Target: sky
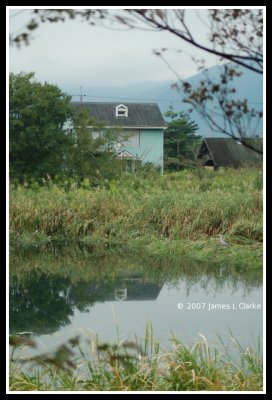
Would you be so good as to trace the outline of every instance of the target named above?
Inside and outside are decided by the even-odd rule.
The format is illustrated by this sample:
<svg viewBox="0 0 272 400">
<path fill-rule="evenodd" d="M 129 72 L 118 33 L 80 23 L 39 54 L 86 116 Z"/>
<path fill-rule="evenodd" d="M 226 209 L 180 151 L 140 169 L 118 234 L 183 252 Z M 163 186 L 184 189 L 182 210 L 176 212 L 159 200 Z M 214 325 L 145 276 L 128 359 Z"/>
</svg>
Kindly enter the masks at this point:
<svg viewBox="0 0 272 400">
<path fill-rule="evenodd" d="M 211 66 L 216 64 L 216 58 L 194 48 L 167 32 L 156 32 L 126 29 L 118 27 L 118 30 L 99 26 L 92 26 L 78 20 L 68 20 L 64 23 L 44 23 L 37 30 L 33 31 L 33 39 L 28 46 L 23 45 L 19 48 L 11 46 L 9 52 L 9 70 L 14 73 L 25 72 L 34 72 L 37 80 L 64 86 L 70 85 L 81 86 L 122 86 L 144 82 L 171 80 L 175 81 L 177 77 L 171 69 L 158 57 L 153 54 L 154 49 L 166 48 L 172 49 L 164 53 L 168 62 L 182 79 L 197 74 L 197 67 L 190 57 L 205 58 L 207 67 Z M 30 20 L 32 10 L 16 7 L 16 9 L 9 9 L 9 33 L 21 33 L 24 27 Z M 188 22 L 193 29 L 195 36 L 205 41 L 207 36 L 207 29 L 205 25 L 205 19 L 206 9 L 200 10 L 187 10 Z M 176 51 L 182 49 L 182 54 Z"/>
</svg>

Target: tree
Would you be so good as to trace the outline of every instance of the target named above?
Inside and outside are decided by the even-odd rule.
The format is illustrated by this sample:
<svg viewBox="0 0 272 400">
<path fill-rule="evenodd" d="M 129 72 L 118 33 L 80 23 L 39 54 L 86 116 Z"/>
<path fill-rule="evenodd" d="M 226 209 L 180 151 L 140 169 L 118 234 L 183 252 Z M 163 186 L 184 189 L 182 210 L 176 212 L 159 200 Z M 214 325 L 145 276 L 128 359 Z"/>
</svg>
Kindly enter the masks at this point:
<svg viewBox="0 0 272 400">
<path fill-rule="evenodd" d="M 117 149 L 121 139 L 119 131 L 115 129 L 104 128 L 103 125 L 90 116 L 89 112 L 85 108 L 78 110 L 74 109 L 73 115 L 70 121 L 71 137 L 71 144 L 65 158 L 65 173 L 76 178 L 80 182 L 87 178 L 94 185 L 103 181 L 110 180 L 119 173 L 121 168 L 120 161 L 117 157 Z"/>
<path fill-rule="evenodd" d="M 57 86 L 46 83 L 42 84 L 34 80 L 34 73 L 22 73 L 10 75 L 9 129 L 10 169 L 10 177 L 20 181 L 31 178 L 43 178 L 49 175 L 52 178 L 73 176 L 79 183 L 87 177 L 94 184 L 113 177 L 120 172 L 121 167 L 116 152 L 117 145 L 120 141 L 118 130 L 104 129 L 102 125 L 93 120 L 86 110 L 76 110 L 70 102 L 71 97 L 62 92 Z"/>
<path fill-rule="evenodd" d="M 228 61 L 246 68 L 258 73 L 262 74 L 263 70 L 263 55 L 262 48 L 263 26 L 263 9 L 239 9 L 207 9 L 207 23 L 209 27 L 209 40 L 208 44 L 196 39 L 193 31 L 186 21 L 186 10 L 180 9 L 167 10 L 159 9 L 149 9 L 127 10 L 129 14 L 136 18 L 136 20 L 126 19 L 124 22 L 132 28 L 139 26 L 139 21 L 151 29 L 161 31 L 166 31 L 174 35 L 193 46 Z"/>
<path fill-rule="evenodd" d="M 9 295 L 9 311 L 10 333 L 17 333 L 21 331 L 30 331 L 36 334 L 50 334 L 56 331 L 61 327 L 70 323 L 70 318 L 74 313 L 74 305 L 68 296 L 61 296 L 61 293 L 68 294 L 72 286 L 68 278 L 56 276 L 51 276 L 35 270 L 24 279 L 16 277 L 10 280 Z"/>
<path fill-rule="evenodd" d="M 38 82 L 34 79 L 34 73 L 22 73 L 16 74 L 10 74 L 9 87 L 9 145 L 10 177 L 21 180 L 31 177 L 43 177 L 47 174 L 51 176 L 62 173 L 63 161 L 63 157 L 69 144 L 69 138 L 64 128 L 67 120 L 71 115 L 70 101 L 71 97 L 62 92 L 57 86 L 46 83 L 42 84 Z"/>
<path fill-rule="evenodd" d="M 171 120 L 167 124 L 167 128 L 164 135 L 164 168 L 172 171 L 176 171 L 195 164 L 196 152 L 200 144 L 201 136 L 198 136 L 194 133 L 198 130 L 198 125 L 190 119 L 189 113 L 182 112 L 176 113 L 171 106 L 170 109 L 164 115 Z"/>
<path fill-rule="evenodd" d="M 237 99 L 234 95 L 236 90 L 232 80 L 242 75 L 242 70 L 237 70 L 238 66 L 258 74 L 263 74 L 263 11 L 261 6 L 259 9 L 210 9 L 206 10 L 207 15 L 206 24 L 209 30 L 208 44 L 195 38 L 194 29 L 189 26 L 186 19 L 187 11 L 182 9 L 132 9 L 108 11 L 91 9 L 85 10 L 34 10 L 34 18 L 29 22 L 26 31 L 14 37 L 11 36 L 11 42 L 18 45 L 22 42 L 28 43 L 32 31 L 38 27 L 40 23 L 64 21 L 66 17 L 71 18 L 79 17 L 92 25 L 108 22 L 108 27 L 115 23 L 135 29 L 144 29 L 167 32 L 196 48 L 217 56 L 219 62 L 229 62 L 230 64 L 225 64 L 218 80 L 211 79 L 206 71 L 206 79 L 203 79 L 197 87 L 192 87 L 189 82 L 180 80 L 178 73 L 175 70 L 178 80 L 175 87 L 187 103 L 191 104 L 193 108 L 197 110 L 213 129 L 242 142 L 246 146 L 261 154 L 263 149 L 253 147 L 246 139 L 253 136 L 256 130 L 256 124 L 262 120 L 262 111 L 250 106 L 246 99 Z M 164 49 L 153 52 L 165 61 L 168 66 L 173 70 L 165 57 L 165 53 L 168 49 Z M 200 70 L 205 69 L 205 60 L 196 60 Z M 215 121 L 215 115 L 219 118 Z"/>
</svg>

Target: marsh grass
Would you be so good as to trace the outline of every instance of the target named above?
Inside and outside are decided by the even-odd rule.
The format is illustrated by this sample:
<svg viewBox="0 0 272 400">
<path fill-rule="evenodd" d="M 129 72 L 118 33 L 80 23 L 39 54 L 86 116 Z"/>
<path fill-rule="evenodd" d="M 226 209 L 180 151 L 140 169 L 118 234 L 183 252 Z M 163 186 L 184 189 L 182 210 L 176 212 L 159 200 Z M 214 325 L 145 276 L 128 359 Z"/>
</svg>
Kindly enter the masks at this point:
<svg viewBox="0 0 272 400">
<path fill-rule="evenodd" d="M 219 336 L 224 351 L 215 346 L 210 346 L 204 336 L 200 334 L 200 340 L 189 346 L 185 346 L 172 334 L 170 350 L 164 351 L 160 349 L 153 333 L 152 326 L 149 322 L 146 327 L 146 332 L 143 340 L 124 340 L 113 344 L 100 342 L 94 334 L 89 346 L 93 350 L 91 355 L 85 354 L 78 338 L 71 339 L 68 343 L 62 345 L 52 354 L 44 354 L 26 359 L 18 354 L 15 360 L 13 351 L 10 372 L 10 391 L 154 391 L 262 391 L 262 360 L 259 347 L 253 350 L 243 348 L 237 339 L 231 336 L 234 353 L 225 345 Z M 35 369 L 25 368 L 30 365 L 36 365 Z M 75 356 L 75 349 L 77 349 L 77 356 Z"/>
<path fill-rule="evenodd" d="M 229 259 L 235 262 L 261 266 L 262 240 L 262 208 L 261 169 L 226 170 L 218 173 L 204 171 L 201 181 L 193 172 L 185 171 L 168 175 L 147 177 L 125 176 L 122 180 L 111 182 L 108 189 L 103 188 L 77 187 L 72 185 L 69 189 L 51 182 L 45 186 L 25 187 L 11 184 L 10 193 L 10 242 L 28 246 L 63 240 L 68 243 L 78 241 L 89 243 L 102 251 L 106 248 L 127 247 L 132 252 L 141 252 L 145 250 L 161 257 L 177 254 L 184 254 L 202 259 Z M 231 246 L 223 249 L 218 240 L 218 234 L 223 234 Z"/>
</svg>

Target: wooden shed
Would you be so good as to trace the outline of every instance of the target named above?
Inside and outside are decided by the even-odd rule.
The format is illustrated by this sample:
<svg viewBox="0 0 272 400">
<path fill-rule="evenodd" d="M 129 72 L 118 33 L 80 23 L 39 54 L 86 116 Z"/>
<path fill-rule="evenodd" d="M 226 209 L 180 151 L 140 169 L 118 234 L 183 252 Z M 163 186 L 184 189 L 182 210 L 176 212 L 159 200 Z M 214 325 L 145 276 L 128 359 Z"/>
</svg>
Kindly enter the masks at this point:
<svg viewBox="0 0 272 400">
<path fill-rule="evenodd" d="M 246 142 L 253 148 L 257 150 L 255 151 L 243 144 L 241 142 L 231 138 L 204 138 L 199 150 L 197 157 L 202 163 L 202 166 L 211 166 L 217 169 L 220 167 L 230 167 L 237 168 L 248 165 L 260 164 L 262 161 L 262 154 L 263 142 L 262 138 L 247 138 Z"/>
</svg>

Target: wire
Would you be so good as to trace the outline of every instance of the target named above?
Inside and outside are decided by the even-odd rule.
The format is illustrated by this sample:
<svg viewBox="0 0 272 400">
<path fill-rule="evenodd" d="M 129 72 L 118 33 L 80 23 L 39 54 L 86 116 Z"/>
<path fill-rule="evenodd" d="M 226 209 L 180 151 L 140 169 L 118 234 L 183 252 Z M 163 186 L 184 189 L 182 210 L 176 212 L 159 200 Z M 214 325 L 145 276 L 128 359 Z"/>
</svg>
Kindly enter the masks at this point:
<svg viewBox="0 0 272 400">
<path fill-rule="evenodd" d="M 157 101 L 162 102 L 174 102 L 178 103 L 183 99 L 178 100 L 166 99 L 161 99 L 155 98 L 157 99 L 136 98 L 122 97 L 114 96 L 110 96 L 92 95 L 83 95 L 84 97 L 97 98 L 105 98 L 112 99 L 131 100 L 140 100 L 148 102 L 152 101 L 157 102 Z M 264 104 L 261 102 L 248 102 L 248 104 Z M 81 96 L 77 94 L 72 94 L 71 96 L 75 97 L 76 96 Z"/>
<path fill-rule="evenodd" d="M 113 99 L 130 100 L 138 100 L 150 102 L 151 101 L 157 101 L 174 102 L 179 102 L 182 100 L 177 100 L 159 99 L 155 99 L 137 98 L 130 98 L 124 97 L 112 96 L 108 96 L 90 95 L 85 95 L 85 97 L 98 98 L 106 98 Z M 81 96 L 79 95 L 70 95 L 73 96 Z"/>
</svg>

